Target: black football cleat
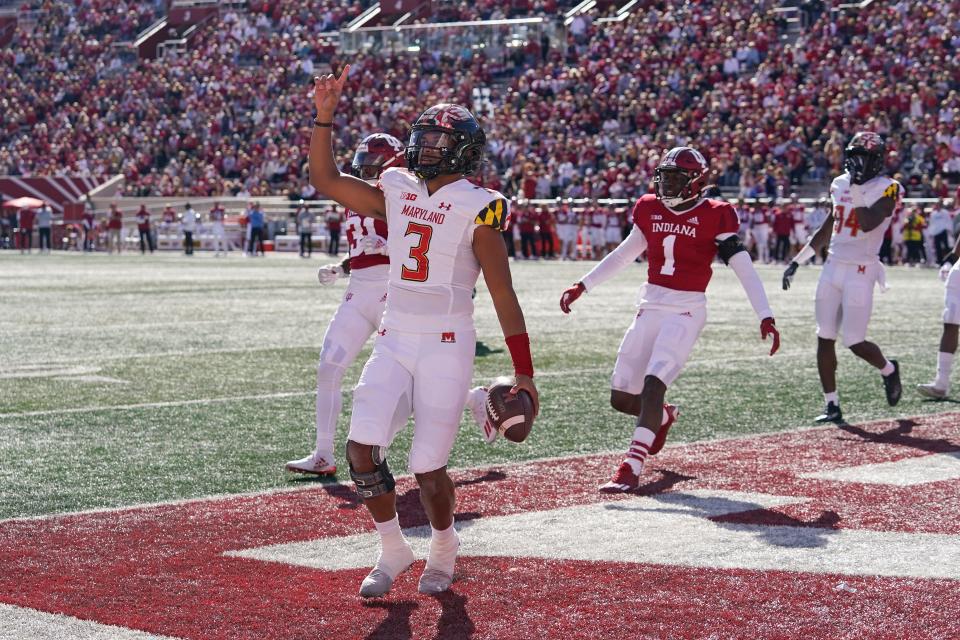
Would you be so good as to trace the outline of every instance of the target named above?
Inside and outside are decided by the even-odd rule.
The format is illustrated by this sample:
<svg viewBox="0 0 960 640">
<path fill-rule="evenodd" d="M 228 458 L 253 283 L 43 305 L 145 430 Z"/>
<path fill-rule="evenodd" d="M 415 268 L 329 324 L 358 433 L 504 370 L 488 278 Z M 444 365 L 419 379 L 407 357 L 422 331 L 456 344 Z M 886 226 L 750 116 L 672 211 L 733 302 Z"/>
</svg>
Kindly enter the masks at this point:
<svg viewBox="0 0 960 640">
<path fill-rule="evenodd" d="M 837 424 L 842 424 L 843 420 L 842 413 L 838 404 L 837 403 L 829 402 L 826 407 L 825 413 L 816 417 L 814 420 L 817 423 L 826 423 L 831 422 Z"/>
<path fill-rule="evenodd" d="M 896 406 L 900 400 L 902 393 L 902 389 L 899 370 L 899 365 L 897 360 L 889 360 L 894 366 L 894 370 L 890 375 L 882 377 L 887 401 L 890 406 Z"/>
</svg>

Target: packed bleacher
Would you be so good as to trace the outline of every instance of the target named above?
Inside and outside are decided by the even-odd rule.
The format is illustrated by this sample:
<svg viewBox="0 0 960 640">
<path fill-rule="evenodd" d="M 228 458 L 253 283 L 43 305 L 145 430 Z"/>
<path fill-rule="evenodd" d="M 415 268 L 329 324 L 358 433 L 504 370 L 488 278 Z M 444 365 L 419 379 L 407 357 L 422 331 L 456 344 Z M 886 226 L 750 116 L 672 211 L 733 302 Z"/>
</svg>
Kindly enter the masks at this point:
<svg viewBox="0 0 960 640">
<path fill-rule="evenodd" d="M 338 27 L 362 12 L 369 2 L 257 2 L 244 11 L 227 10 L 195 37 L 187 55 L 120 66 L 109 44 L 150 22 L 160 8 L 135 2 L 110 12 L 106 1 L 63 3 L 46 1 L 32 33 L 18 32 L 14 46 L 0 52 L 3 62 L 2 93 L 8 117 L 0 137 L 0 174 L 126 175 L 125 194 L 135 196 L 277 195 L 314 196 L 304 169 L 309 137 L 310 77 L 348 61 L 354 65 L 337 131 L 344 162 L 361 136 L 380 129 L 405 138 L 410 121 L 431 102 L 450 101 L 472 104 L 474 88 L 491 87 L 492 105 L 484 122 L 492 145 L 482 181 L 519 197 L 630 197 L 646 191 L 660 151 L 683 142 L 698 146 L 712 161 L 718 184 L 751 198 L 781 196 L 808 183 L 822 184 L 840 171 L 843 145 L 853 131 L 869 127 L 888 137 L 890 171 L 901 173 L 911 195 L 945 196 L 960 176 L 960 74 L 958 60 L 960 2 L 916 3 L 874 1 L 865 11 L 805 13 L 809 26 L 792 43 L 773 2 L 638 2 L 625 20 L 602 22 L 580 15 L 567 26 L 563 42 L 532 41 L 504 58 L 477 51 L 388 55 L 378 52 L 344 58 L 312 36 Z M 438 3 L 442 17 L 460 20 L 554 14 L 573 3 L 548 1 L 510 4 L 483 1 Z"/>
</svg>

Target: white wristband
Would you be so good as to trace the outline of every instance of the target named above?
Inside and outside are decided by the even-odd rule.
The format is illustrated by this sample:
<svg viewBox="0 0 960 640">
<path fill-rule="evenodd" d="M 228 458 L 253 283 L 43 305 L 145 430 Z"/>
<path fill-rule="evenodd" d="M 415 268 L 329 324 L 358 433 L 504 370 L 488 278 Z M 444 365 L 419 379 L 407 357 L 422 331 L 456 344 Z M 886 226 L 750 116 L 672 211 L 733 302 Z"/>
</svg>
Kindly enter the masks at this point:
<svg viewBox="0 0 960 640">
<path fill-rule="evenodd" d="M 809 244 L 805 244 L 794 259 L 794 261 L 801 265 L 803 264 L 816 255 L 816 253 Z"/>
</svg>

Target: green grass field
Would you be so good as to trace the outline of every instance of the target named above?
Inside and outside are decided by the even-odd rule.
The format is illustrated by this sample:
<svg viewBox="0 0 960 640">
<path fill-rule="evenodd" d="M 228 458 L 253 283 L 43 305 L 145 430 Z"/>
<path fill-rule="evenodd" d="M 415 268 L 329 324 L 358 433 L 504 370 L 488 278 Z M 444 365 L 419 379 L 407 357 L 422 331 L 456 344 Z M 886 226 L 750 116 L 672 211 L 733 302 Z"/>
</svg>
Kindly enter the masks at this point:
<svg viewBox="0 0 960 640">
<path fill-rule="evenodd" d="M 44 256 L 0 253 L 0 519 L 295 486 L 318 481 L 285 473 L 283 462 L 309 453 L 313 443 L 315 366 L 325 327 L 341 298 L 345 283 L 319 288 L 314 271 L 323 261 L 274 254 L 265 259 L 125 255 L 121 257 L 79 254 Z M 626 445 L 633 424 L 608 406 L 608 383 L 620 338 L 632 319 L 634 299 L 646 272 L 635 267 L 580 300 L 569 317 L 558 311 L 559 293 L 594 263 L 516 262 L 513 275 L 532 339 L 542 410 L 533 434 L 524 445 L 485 445 L 466 415 L 450 463 L 454 467 L 616 450 Z M 801 269 L 790 292 L 780 291 L 780 267 L 760 267 L 783 338 L 782 352 L 768 358 L 769 343 L 759 341 L 758 323 L 733 273 L 718 264 L 709 292 L 709 320 L 689 363 L 667 398 L 682 405 L 683 417 L 671 433 L 671 443 L 792 429 L 809 425 L 822 406 L 814 359 L 813 295 L 819 267 Z M 943 291 L 935 270 L 897 268 L 887 271 L 892 290 L 877 297 L 869 337 L 901 362 L 905 392 L 898 408 L 887 407 L 878 373 L 845 351 L 840 353 L 839 385 L 845 417 L 851 422 L 945 411 L 955 405 L 923 401 L 912 388 L 934 375 Z M 476 314 L 479 339 L 494 351 L 476 360 L 475 378 L 479 383 L 512 370 L 493 309 L 480 280 Z M 349 396 L 370 347 L 347 372 L 338 441 L 342 447 L 349 419 Z M 395 471 L 404 472 L 410 429 L 396 441 L 390 457 Z"/>
</svg>

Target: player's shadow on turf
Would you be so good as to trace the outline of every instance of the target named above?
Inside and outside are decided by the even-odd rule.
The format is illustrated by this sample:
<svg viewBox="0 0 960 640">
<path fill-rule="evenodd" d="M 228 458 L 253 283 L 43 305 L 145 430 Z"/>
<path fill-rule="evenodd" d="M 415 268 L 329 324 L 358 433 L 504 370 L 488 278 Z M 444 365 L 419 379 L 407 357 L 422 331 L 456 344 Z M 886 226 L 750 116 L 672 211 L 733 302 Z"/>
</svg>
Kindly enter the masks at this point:
<svg viewBox="0 0 960 640">
<path fill-rule="evenodd" d="M 615 503 L 605 506 L 610 510 L 654 513 L 660 515 L 673 515 L 706 520 L 718 526 L 757 537 L 766 544 L 788 548 L 816 548 L 826 546 L 829 536 L 836 534 L 840 518 L 836 512 L 824 510 L 816 520 L 806 521 L 771 510 L 753 502 L 733 499 L 715 495 L 701 495 L 682 491 L 658 493 L 650 498 L 664 506 L 634 505 Z"/>
<path fill-rule="evenodd" d="M 505 350 L 501 348 L 496 349 L 492 349 L 486 345 L 481 341 L 477 341 L 475 348 L 475 357 L 485 357 L 489 355 L 501 353 Z"/>
<path fill-rule="evenodd" d="M 472 638 L 476 629 L 466 610 L 467 597 L 452 591 L 448 591 L 434 596 L 442 608 L 441 614 L 437 624 L 437 632 L 435 636 L 436 640 Z"/>
<path fill-rule="evenodd" d="M 829 536 L 836 535 L 841 518 L 835 511 L 825 510 L 815 520 L 805 521 L 783 513 L 767 509 L 759 509 L 708 518 L 721 526 L 740 527 L 747 526 L 758 527 L 754 532 L 757 538 L 768 544 L 786 548 L 817 548 L 826 546 Z"/>
<path fill-rule="evenodd" d="M 363 602 L 363 606 L 367 608 L 379 608 L 387 610 L 388 615 L 375 629 L 365 636 L 365 640 L 408 640 L 413 637 L 410 620 L 413 613 L 419 606 L 416 602 L 408 601 L 391 601 L 373 600 Z"/>
<path fill-rule="evenodd" d="M 923 438 L 910 435 L 914 427 L 923 424 L 909 419 L 900 419 L 897 426 L 882 432 L 872 432 L 858 426 L 846 424 L 839 425 L 839 429 L 858 437 L 863 441 L 871 443 L 892 444 L 908 447 L 931 453 L 950 453 L 960 451 L 960 445 L 944 438 Z"/>
</svg>

